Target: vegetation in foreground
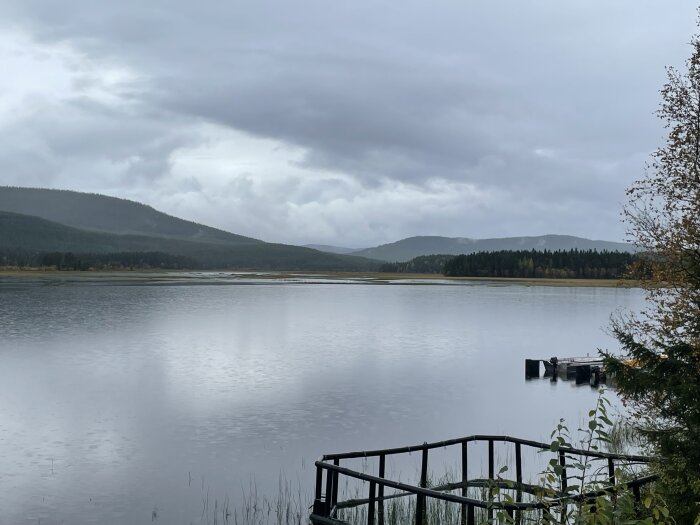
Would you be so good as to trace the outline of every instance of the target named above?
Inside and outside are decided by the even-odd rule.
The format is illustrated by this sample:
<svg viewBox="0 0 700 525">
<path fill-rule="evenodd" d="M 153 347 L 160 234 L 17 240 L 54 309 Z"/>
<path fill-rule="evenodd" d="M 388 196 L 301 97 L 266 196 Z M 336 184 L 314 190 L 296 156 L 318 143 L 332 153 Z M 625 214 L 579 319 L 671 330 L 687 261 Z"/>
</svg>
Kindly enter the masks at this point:
<svg viewBox="0 0 700 525">
<path fill-rule="evenodd" d="M 667 501 L 671 516 L 680 524 L 700 523 L 700 36 L 696 35 L 691 42 L 693 52 L 683 72 L 668 68 L 668 81 L 661 91 L 662 101 L 658 113 L 668 129 L 667 142 L 654 153 L 646 174 L 628 190 L 629 201 L 624 211 L 630 236 L 636 244 L 655 254 L 640 277 L 647 294 L 647 308 L 640 316 L 615 319 L 613 326 L 614 333 L 632 362 L 607 354 L 607 366 L 616 376 L 620 395 L 633 408 L 632 423 L 640 429 L 648 444 L 649 451 L 660 458 L 658 466 L 661 476 L 659 491 Z"/>
<path fill-rule="evenodd" d="M 468 489 L 468 496 L 485 502 L 487 507 L 475 509 L 475 523 L 482 525 L 501 523 L 505 524 L 616 525 L 639 523 L 649 525 L 674 523 L 667 505 L 652 483 L 640 487 L 639 501 L 628 483 L 651 472 L 631 462 L 617 462 L 615 472 L 615 489 L 611 487 L 607 460 L 571 452 L 571 448 L 592 452 L 618 452 L 630 445 L 628 432 L 620 434 L 608 416 L 609 403 L 601 389 L 597 403 L 588 415 L 588 419 L 575 434 L 570 433 L 563 419 L 551 434 L 552 441 L 548 450 L 540 451 L 547 465 L 544 471 L 525 482 L 535 489 L 520 493 L 524 501 L 540 505 L 542 509 L 525 511 L 520 515 L 509 516 L 499 505 L 514 503 L 518 497 L 518 486 L 511 479 L 514 474 L 507 466 L 514 458 L 507 459 L 494 480 L 488 480 L 484 486 L 473 486 Z M 367 486 L 365 484 L 349 490 L 345 488 L 340 498 L 341 503 L 338 517 L 345 522 L 358 525 L 368 523 Z M 424 525 L 459 525 L 463 523 L 461 505 L 429 498 L 423 520 Z M 401 496 L 384 501 L 384 524 L 395 525 L 416 522 L 416 496 Z M 461 491 L 461 467 L 428 482 L 428 486 L 440 491 Z M 563 496 L 568 499 L 566 504 L 560 506 L 557 499 Z M 562 453 L 566 460 L 566 470 L 560 462 Z"/>
</svg>

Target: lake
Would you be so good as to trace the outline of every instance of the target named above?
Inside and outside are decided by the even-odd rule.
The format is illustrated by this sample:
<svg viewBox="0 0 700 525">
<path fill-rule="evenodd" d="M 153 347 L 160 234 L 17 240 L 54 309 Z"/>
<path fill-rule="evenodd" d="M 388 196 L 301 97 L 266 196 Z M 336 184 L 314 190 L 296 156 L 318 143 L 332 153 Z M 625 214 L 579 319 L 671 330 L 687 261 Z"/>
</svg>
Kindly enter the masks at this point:
<svg viewBox="0 0 700 525">
<path fill-rule="evenodd" d="M 0 283 L 0 523 L 213 523 L 214 507 L 239 505 L 250 489 L 275 497 L 280 479 L 296 490 L 313 492 L 314 460 L 323 453 L 401 446 L 480 433 L 505 434 L 545 441 L 561 416 L 577 426 L 597 398 L 594 389 L 543 380 L 525 382 L 524 358 L 594 354 L 597 348 L 617 347 L 606 330 L 611 313 L 619 309 L 639 310 L 644 294 L 638 289 L 507 285 L 499 283 L 372 284 L 354 281 L 235 279 L 200 274 L 195 278 L 161 282 L 145 279 L 137 283 L 4 278 Z"/>
</svg>

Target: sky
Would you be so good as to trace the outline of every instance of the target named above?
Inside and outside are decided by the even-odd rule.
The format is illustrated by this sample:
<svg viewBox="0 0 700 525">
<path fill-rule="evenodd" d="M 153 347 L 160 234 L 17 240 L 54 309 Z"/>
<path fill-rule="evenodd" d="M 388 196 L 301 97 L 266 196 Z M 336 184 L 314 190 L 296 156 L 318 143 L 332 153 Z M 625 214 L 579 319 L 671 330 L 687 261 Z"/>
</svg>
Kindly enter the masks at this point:
<svg viewBox="0 0 700 525">
<path fill-rule="evenodd" d="M 667 66 L 683 67 L 696 26 L 696 4 L 687 0 L 505 0 L 499 1 L 393 0 L 169 1 L 3 0 L 0 10 L 0 185 L 58 188 L 99 193 L 136 200 L 173 215 L 272 242 L 367 247 L 421 234 L 481 238 L 554 233 L 623 241 L 626 227 L 619 221 L 626 187 L 642 176 L 651 152 L 664 143 L 664 128 L 655 115 Z"/>
</svg>

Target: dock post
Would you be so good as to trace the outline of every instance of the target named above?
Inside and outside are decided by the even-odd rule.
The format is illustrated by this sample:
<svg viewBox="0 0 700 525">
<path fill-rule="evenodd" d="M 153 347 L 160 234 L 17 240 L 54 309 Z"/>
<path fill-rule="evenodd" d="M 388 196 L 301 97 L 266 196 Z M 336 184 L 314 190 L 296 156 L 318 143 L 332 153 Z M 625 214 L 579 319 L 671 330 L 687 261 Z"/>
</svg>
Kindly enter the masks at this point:
<svg viewBox="0 0 700 525">
<path fill-rule="evenodd" d="M 590 382 L 591 372 L 591 365 L 579 365 L 575 367 L 575 379 L 577 385 Z"/>
<path fill-rule="evenodd" d="M 526 359 L 525 362 L 525 375 L 526 379 L 536 378 L 540 378 L 540 360 Z"/>
</svg>

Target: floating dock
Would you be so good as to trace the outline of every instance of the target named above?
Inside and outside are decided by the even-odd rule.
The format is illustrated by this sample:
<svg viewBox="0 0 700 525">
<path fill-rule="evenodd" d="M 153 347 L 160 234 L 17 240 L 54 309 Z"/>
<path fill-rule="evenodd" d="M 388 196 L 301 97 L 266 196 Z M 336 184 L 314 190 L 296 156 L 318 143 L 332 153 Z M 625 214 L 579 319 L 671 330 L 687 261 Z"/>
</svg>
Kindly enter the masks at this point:
<svg viewBox="0 0 700 525">
<path fill-rule="evenodd" d="M 577 385 L 586 384 L 595 387 L 602 383 L 606 383 L 608 379 L 604 366 L 604 362 L 602 358 L 598 357 L 571 357 L 563 358 L 553 357 L 548 360 L 540 359 L 525 359 L 525 376 L 526 380 L 534 379 L 542 377 L 540 373 L 543 367 L 544 371 L 543 377 L 548 378 L 553 381 L 560 379 L 575 381 Z"/>
</svg>

